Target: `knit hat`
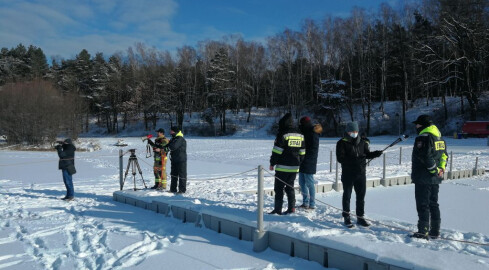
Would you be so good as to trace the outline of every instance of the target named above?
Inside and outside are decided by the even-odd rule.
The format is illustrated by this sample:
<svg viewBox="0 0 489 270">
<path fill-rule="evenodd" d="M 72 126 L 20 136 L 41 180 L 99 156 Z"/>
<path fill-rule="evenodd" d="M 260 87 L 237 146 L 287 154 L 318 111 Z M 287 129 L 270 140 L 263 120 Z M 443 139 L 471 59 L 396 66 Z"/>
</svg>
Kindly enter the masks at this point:
<svg viewBox="0 0 489 270">
<path fill-rule="evenodd" d="M 181 130 L 176 126 L 172 126 L 171 129 L 171 131 L 175 132 L 173 133 L 177 133 Z"/>
<path fill-rule="evenodd" d="M 166 131 L 162 128 L 158 128 L 160 129 L 156 130 L 157 133 L 161 133 L 164 134 L 165 132 Z"/>
<path fill-rule="evenodd" d="M 411 123 L 422 125 L 420 126 L 429 126 L 433 123 L 430 116 L 428 115 L 420 115 L 416 120 Z"/>
<path fill-rule="evenodd" d="M 310 123 L 311 122 L 311 118 L 309 116 L 305 116 L 300 119 L 300 124 L 302 125 L 306 125 Z"/>
<path fill-rule="evenodd" d="M 357 122 L 355 121 L 347 123 L 346 127 L 345 128 L 345 132 L 357 132 L 359 131 L 359 127 Z"/>
</svg>

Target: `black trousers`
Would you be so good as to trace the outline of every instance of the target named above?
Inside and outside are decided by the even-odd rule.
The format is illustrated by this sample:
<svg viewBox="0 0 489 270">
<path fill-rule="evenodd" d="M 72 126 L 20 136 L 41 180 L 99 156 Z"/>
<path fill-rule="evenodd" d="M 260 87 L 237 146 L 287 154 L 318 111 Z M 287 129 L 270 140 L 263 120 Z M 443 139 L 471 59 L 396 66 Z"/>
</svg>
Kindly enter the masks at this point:
<svg viewBox="0 0 489 270">
<path fill-rule="evenodd" d="M 282 212 L 283 199 L 284 195 L 284 189 L 287 196 L 288 206 L 289 209 L 295 208 L 295 200 L 294 183 L 297 173 L 284 172 L 276 171 L 275 176 L 274 188 L 275 196 L 275 203 L 274 210 L 280 213 Z"/>
<path fill-rule="evenodd" d="M 171 165 L 171 177 L 170 192 L 177 192 L 177 184 L 178 186 L 178 192 L 182 192 L 184 193 L 186 192 L 187 172 L 187 162 L 173 162 L 172 160 Z"/>
<path fill-rule="evenodd" d="M 416 207 L 418 215 L 418 232 L 424 234 L 429 231 L 430 233 L 439 234 L 441 220 L 439 206 L 438 202 L 439 184 L 415 184 L 415 191 Z"/>
<path fill-rule="evenodd" d="M 350 203 L 352 191 L 354 188 L 356 196 L 356 216 L 363 216 L 364 214 L 365 201 L 366 189 L 366 175 L 347 176 L 342 174 L 341 179 L 343 186 L 343 191 L 342 204 L 343 210 L 342 217 L 349 217 L 350 207 Z"/>
</svg>

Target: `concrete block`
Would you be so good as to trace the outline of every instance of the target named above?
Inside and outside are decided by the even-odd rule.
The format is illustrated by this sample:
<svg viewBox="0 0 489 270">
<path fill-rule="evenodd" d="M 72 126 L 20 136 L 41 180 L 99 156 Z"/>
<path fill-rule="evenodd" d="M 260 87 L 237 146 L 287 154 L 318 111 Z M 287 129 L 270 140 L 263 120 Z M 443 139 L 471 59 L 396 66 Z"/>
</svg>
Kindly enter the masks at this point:
<svg viewBox="0 0 489 270">
<path fill-rule="evenodd" d="M 135 199 L 136 204 L 134 205 L 137 207 L 144 209 L 149 209 L 148 204 L 148 202 L 141 200 Z"/>
<path fill-rule="evenodd" d="M 467 177 L 473 177 L 473 170 L 467 170 L 466 173 Z"/>
<path fill-rule="evenodd" d="M 136 200 L 134 198 L 126 197 L 125 199 L 125 203 L 133 206 L 136 206 Z"/>
<path fill-rule="evenodd" d="M 398 185 L 398 178 L 396 177 L 392 177 L 394 178 L 390 178 L 390 186 L 394 186 Z"/>
<path fill-rule="evenodd" d="M 160 214 L 162 214 L 166 216 L 169 216 L 170 212 L 170 206 L 166 203 L 161 202 L 157 201 L 153 201 L 153 206 L 154 204 L 156 209 L 155 211 Z"/>
<path fill-rule="evenodd" d="M 412 180 L 410 176 L 406 176 L 405 181 L 406 186 L 407 184 L 411 184 L 412 182 Z"/>
<path fill-rule="evenodd" d="M 294 255 L 293 254 L 293 240 L 291 237 L 269 231 L 269 247 L 274 250 L 283 253 L 287 254 L 290 256 Z"/>
<path fill-rule="evenodd" d="M 332 249 L 328 249 L 328 267 L 332 268 L 336 268 L 344 270 L 352 270 L 365 269 L 369 269 L 365 259 L 359 256 L 345 252 L 337 250 Z"/>
<path fill-rule="evenodd" d="M 205 227 L 210 229 L 211 228 L 211 224 L 212 216 L 207 214 L 202 214 L 202 217 Z"/>
<path fill-rule="evenodd" d="M 121 203 L 126 203 L 126 201 L 125 196 L 122 195 L 115 192 L 113 194 L 113 200 Z"/>
<path fill-rule="evenodd" d="M 221 219 L 221 230 L 220 232 L 230 236 L 232 236 L 236 238 L 240 238 L 241 237 L 240 232 L 241 232 L 241 228 L 238 223 L 231 221 L 223 219 Z"/>
<path fill-rule="evenodd" d="M 302 241 L 298 240 L 294 240 L 293 243 L 293 252 L 292 256 L 295 257 L 301 258 L 307 260 L 309 260 L 309 246 L 307 242 Z"/>
<path fill-rule="evenodd" d="M 324 267 L 328 267 L 328 251 L 325 247 L 314 244 L 309 244 L 309 261 L 313 261 L 318 263 Z"/>
<path fill-rule="evenodd" d="M 389 270 L 389 265 L 379 262 L 377 262 L 373 260 L 368 260 L 367 258 L 364 263 L 364 269 L 373 270 Z"/>
<path fill-rule="evenodd" d="M 325 183 L 327 184 L 322 184 L 318 185 L 318 192 L 321 193 L 325 193 L 333 190 L 333 183 Z"/>
<path fill-rule="evenodd" d="M 149 209 L 147 209 L 155 212 L 157 212 L 157 204 L 153 201 L 148 205 Z"/>
<path fill-rule="evenodd" d="M 199 217 L 199 213 L 195 211 L 176 206 L 172 205 L 171 208 L 172 213 L 173 217 L 181 220 L 185 223 L 189 222 L 191 223 L 195 223 L 197 222 Z"/>
</svg>

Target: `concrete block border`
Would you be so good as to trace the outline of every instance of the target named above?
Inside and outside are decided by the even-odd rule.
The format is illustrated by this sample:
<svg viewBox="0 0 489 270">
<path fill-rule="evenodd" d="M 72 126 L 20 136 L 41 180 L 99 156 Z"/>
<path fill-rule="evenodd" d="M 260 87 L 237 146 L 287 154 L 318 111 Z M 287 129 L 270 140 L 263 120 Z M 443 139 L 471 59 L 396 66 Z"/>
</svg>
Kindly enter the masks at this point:
<svg viewBox="0 0 489 270">
<path fill-rule="evenodd" d="M 240 240 L 253 241 L 255 251 L 265 250 L 268 247 L 276 251 L 284 253 L 290 256 L 304 259 L 316 262 L 325 267 L 327 267 L 350 270 L 358 269 L 381 270 L 401 270 L 406 268 L 384 262 L 380 259 L 379 261 L 359 255 L 336 249 L 331 246 L 308 242 L 308 240 L 282 234 L 271 230 L 262 232 L 258 232 L 255 227 L 232 220 L 227 215 L 227 218 L 220 217 L 216 214 L 204 213 L 158 200 L 148 201 L 132 197 L 123 191 L 117 191 L 113 193 L 113 200 L 119 202 L 127 204 L 168 216 L 172 216 L 177 219 L 182 220 L 183 223 L 193 223 L 200 227 L 202 222 L 205 227 L 218 233 L 222 233 L 236 238 Z M 384 179 L 377 178 L 368 180 L 367 185 L 369 187 L 404 185 L 412 183 L 410 176 L 405 176 L 397 176 Z M 469 170 L 453 171 L 445 174 L 445 180 L 457 179 L 470 177 L 485 174 L 485 169 L 475 169 Z M 333 190 L 342 191 L 341 182 L 337 187 L 334 183 L 316 184 L 316 192 L 321 193 L 328 192 Z M 273 197 L 274 194 L 273 190 L 269 189 L 264 193 Z M 244 191 L 244 193 L 255 194 L 257 191 Z"/>
</svg>

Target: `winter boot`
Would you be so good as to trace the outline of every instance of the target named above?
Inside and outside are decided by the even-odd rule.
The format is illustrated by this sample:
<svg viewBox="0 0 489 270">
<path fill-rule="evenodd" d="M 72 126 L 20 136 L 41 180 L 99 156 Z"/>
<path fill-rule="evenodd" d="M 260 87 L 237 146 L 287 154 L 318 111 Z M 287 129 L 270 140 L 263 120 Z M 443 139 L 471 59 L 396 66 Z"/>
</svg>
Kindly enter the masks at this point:
<svg viewBox="0 0 489 270">
<path fill-rule="evenodd" d="M 269 214 L 273 214 L 282 215 L 282 214 L 281 210 L 274 209 L 273 211 L 268 213 Z"/>
<path fill-rule="evenodd" d="M 302 209 L 307 209 L 308 207 L 308 205 L 304 204 L 303 204 L 298 207 Z"/>
<path fill-rule="evenodd" d="M 150 188 L 152 189 L 156 189 L 158 187 L 159 183 L 157 182 L 154 183 L 156 184 L 152 187 Z"/>
<path fill-rule="evenodd" d="M 431 220 L 431 227 L 429 233 L 429 237 L 433 239 L 436 239 L 440 237 L 440 228 L 441 220 Z"/>
<path fill-rule="evenodd" d="M 344 225 L 349 228 L 353 227 L 354 225 L 352 224 L 350 216 L 345 216 L 344 219 Z"/>
<path fill-rule="evenodd" d="M 367 221 L 363 216 L 358 216 L 357 219 L 357 224 L 364 227 L 369 227 L 371 224 L 368 222 Z"/>
<path fill-rule="evenodd" d="M 427 232 L 425 233 L 419 232 L 417 232 L 411 235 L 410 236 L 410 237 L 424 239 L 428 240 L 429 238 L 429 236 Z"/>
<path fill-rule="evenodd" d="M 289 208 L 284 212 L 281 214 L 286 215 L 290 214 L 295 213 L 295 208 Z"/>
</svg>

